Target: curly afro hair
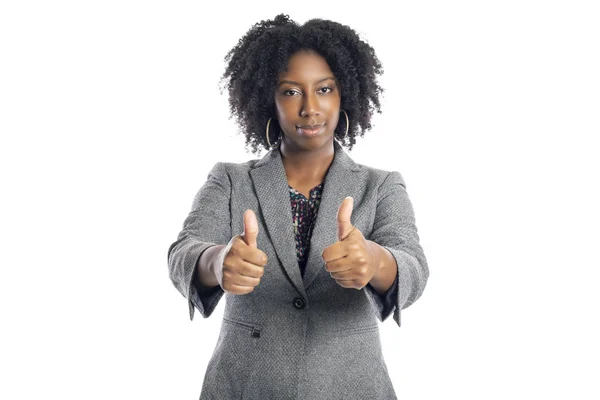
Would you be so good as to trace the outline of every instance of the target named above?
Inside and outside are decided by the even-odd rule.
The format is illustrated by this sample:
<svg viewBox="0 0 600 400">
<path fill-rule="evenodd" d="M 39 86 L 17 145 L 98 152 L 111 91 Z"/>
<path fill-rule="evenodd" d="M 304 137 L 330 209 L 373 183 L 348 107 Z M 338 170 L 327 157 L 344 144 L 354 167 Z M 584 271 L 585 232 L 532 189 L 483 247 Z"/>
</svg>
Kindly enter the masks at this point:
<svg viewBox="0 0 600 400">
<path fill-rule="evenodd" d="M 350 125 L 346 136 L 346 119 L 342 116 L 334 132 L 335 138 L 351 151 L 357 134 L 364 138 L 364 132 L 371 129 L 371 117 L 374 111 L 381 113 L 379 95 L 384 92 L 377 82 L 377 75 L 383 74 L 383 68 L 372 47 L 359 38 L 358 34 L 348 26 L 332 21 L 320 19 L 311 19 L 301 26 L 284 14 L 279 14 L 272 20 L 261 21 L 253 26 L 225 56 L 226 69 L 221 79 L 221 94 L 226 87 L 229 93 L 230 118 L 235 116 L 238 123 L 246 137 L 246 147 L 250 144 L 254 154 L 259 153 L 259 145 L 269 150 L 265 135 L 266 127 L 269 118 L 273 118 L 269 130 L 279 132 L 280 127 L 276 120 L 275 91 L 278 76 L 287 69 L 289 58 L 301 49 L 315 52 L 325 59 L 341 87 L 341 107 L 348 115 Z"/>
</svg>

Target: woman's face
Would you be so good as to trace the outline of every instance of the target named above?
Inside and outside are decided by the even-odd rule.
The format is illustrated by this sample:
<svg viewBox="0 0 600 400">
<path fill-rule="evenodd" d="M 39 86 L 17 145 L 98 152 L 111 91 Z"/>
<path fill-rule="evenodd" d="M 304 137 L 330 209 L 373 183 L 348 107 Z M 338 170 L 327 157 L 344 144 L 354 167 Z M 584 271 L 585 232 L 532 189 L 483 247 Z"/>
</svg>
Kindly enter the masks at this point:
<svg viewBox="0 0 600 400">
<path fill-rule="evenodd" d="M 289 59 L 287 71 L 280 75 L 275 93 L 275 101 L 278 121 L 284 136 L 282 140 L 290 147 L 308 150 L 316 149 L 332 142 L 334 129 L 336 128 L 339 118 L 341 98 L 340 91 L 334 76 L 325 59 L 319 55 L 312 52 L 302 51 L 296 53 Z M 310 129 L 312 125 L 314 129 Z"/>
</svg>

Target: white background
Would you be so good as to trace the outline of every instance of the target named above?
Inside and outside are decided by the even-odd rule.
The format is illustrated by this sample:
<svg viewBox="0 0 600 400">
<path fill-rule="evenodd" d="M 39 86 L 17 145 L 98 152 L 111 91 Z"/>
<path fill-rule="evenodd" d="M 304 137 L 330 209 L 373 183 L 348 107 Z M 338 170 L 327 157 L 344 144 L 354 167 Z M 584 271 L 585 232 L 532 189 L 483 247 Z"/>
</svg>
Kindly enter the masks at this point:
<svg viewBox="0 0 600 400">
<path fill-rule="evenodd" d="M 403 173 L 432 275 L 422 298 L 403 312 L 401 329 L 390 318 L 380 325 L 384 355 L 396 392 L 401 399 L 599 399 L 599 346 L 599 197 L 600 15 L 592 1 L 493 1 L 345 2 L 259 2 L 121 1 L 5 1 L 0 7 L 1 299 L 0 397 L 4 399 L 198 399 L 204 374 L 217 339 L 225 302 L 220 303 L 211 318 L 189 321 L 187 303 L 168 278 L 167 249 L 177 236 L 196 193 L 216 161 L 241 162 L 258 157 L 244 150 L 244 139 L 228 116 L 227 96 L 218 89 L 225 54 L 254 23 L 284 12 L 300 23 L 317 16 L 353 26 L 375 49 L 384 67 L 383 113 L 374 117 L 374 126 L 349 154 L 358 163 Z"/>
</svg>

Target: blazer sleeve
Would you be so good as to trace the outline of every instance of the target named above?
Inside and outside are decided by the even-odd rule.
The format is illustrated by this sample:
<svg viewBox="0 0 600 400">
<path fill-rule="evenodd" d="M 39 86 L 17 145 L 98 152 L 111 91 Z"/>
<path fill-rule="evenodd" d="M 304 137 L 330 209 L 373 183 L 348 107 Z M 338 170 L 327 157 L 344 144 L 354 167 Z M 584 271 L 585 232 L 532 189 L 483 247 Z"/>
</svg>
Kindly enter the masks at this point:
<svg viewBox="0 0 600 400">
<path fill-rule="evenodd" d="M 369 298 L 378 311 L 378 316 L 383 323 L 394 310 L 394 319 L 400 327 L 400 310 L 405 309 L 412 304 L 422 295 L 429 276 L 429 270 L 426 258 L 419 242 L 419 238 L 415 220 L 414 211 L 406 190 L 406 186 L 402 176 L 398 171 L 393 171 L 388 174 L 379 188 L 376 213 L 374 221 L 373 233 L 368 238 L 390 251 L 396 261 L 398 271 L 395 282 L 385 295 L 379 294 L 369 283 L 365 288 Z"/>
<path fill-rule="evenodd" d="M 221 244 L 226 245 L 231 238 L 231 225 L 230 202 L 231 184 L 224 163 L 216 163 L 209 173 L 206 181 L 197 193 L 193 201 L 192 208 L 184 222 L 183 227 L 176 241 L 169 246 L 168 255 L 169 276 L 173 284 L 188 301 L 190 320 L 193 320 L 195 307 L 205 319 L 210 316 L 224 293 L 220 285 L 213 288 L 197 287 L 194 283 L 197 262 L 204 251 L 212 246 Z"/>
</svg>

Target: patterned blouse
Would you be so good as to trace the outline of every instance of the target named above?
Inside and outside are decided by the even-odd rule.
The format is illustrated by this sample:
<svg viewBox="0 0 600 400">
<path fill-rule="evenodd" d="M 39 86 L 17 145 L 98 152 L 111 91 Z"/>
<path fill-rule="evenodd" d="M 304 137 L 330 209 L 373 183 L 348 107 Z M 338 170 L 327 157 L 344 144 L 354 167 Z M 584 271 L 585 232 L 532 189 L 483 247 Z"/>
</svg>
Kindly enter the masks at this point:
<svg viewBox="0 0 600 400">
<path fill-rule="evenodd" d="M 319 208 L 323 186 L 323 182 L 310 190 L 308 199 L 301 193 L 292 187 L 288 185 L 289 189 L 292 210 L 292 214 L 296 243 L 297 256 L 301 274 L 303 277 L 307 261 L 312 230 Z"/>
</svg>

